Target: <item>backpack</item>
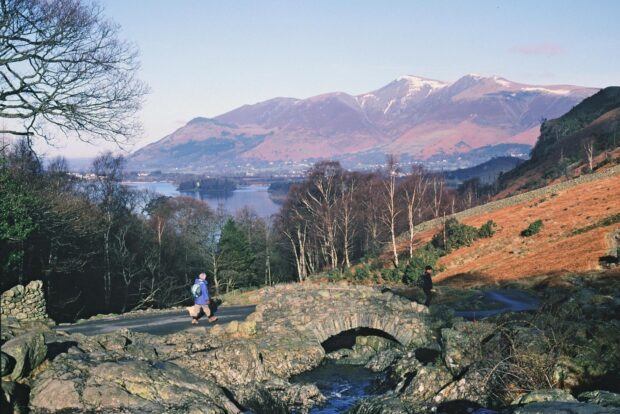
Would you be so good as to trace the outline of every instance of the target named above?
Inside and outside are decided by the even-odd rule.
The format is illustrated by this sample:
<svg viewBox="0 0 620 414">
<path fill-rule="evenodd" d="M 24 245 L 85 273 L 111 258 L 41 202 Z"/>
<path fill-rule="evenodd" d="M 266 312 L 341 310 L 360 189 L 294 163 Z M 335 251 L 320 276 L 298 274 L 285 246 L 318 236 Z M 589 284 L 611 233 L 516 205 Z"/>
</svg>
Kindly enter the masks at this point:
<svg viewBox="0 0 620 414">
<path fill-rule="evenodd" d="M 201 285 L 197 283 L 196 283 L 192 285 L 191 289 L 191 293 L 193 297 L 193 298 L 197 298 L 201 296 L 202 292 Z"/>
</svg>

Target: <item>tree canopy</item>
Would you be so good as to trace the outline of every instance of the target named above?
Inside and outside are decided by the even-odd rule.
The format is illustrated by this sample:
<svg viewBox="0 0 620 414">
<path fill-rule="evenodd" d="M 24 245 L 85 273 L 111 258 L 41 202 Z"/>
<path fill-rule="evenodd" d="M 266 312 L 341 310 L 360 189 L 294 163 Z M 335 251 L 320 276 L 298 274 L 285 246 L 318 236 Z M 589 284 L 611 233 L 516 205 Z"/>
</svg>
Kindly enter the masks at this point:
<svg viewBox="0 0 620 414">
<path fill-rule="evenodd" d="M 26 137 L 29 143 L 36 136 L 51 141 L 55 133 L 74 136 L 84 141 L 103 140 L 122 143 L 140 131 L 140 125 L 133 117 L 140 108 L 148 87 L 134 76 L 139 67 L 137 48 L 119 38 L 119 26 L 106 20 L 99 5 L 81 0 L 0 0 L 0 117 L 5 119 L 5 125 L 0 128 L 0 133 Z"/>
</svg>

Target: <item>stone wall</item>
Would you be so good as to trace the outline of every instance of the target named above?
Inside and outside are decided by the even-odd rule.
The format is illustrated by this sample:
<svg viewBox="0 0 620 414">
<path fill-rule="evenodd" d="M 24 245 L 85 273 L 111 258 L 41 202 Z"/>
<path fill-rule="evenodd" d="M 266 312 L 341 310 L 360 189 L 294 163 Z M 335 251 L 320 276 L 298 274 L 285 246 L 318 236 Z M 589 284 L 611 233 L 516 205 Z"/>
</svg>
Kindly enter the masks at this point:
<svg viewBox="0 0 620 414">
<path fill-rule="evenodd" d="M 18 285 L 2 293 L 0 300 L 0 311 L 2 318 L 11 317 L 21 321 L 35 321 L 49 319 L 46 310 L 46 303 L 43 290 L 43 281 L 32 281 L 26 286 Z"/>
</svg>

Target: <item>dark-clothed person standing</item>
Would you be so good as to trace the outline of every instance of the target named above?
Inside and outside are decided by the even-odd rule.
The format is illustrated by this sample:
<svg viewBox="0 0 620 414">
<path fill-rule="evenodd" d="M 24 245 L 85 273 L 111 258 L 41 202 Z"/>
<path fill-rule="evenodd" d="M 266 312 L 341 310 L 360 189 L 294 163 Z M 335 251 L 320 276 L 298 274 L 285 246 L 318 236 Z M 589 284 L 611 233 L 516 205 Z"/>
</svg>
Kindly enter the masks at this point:
<svg viewBox="0 0 620 414">
<path fill-rule="evenodd" d="M 425 268 L 425 272 L 420 276 L 420 283 L 425 295 L 425 305 L 430 307 L 431 299 L 431 293 L 433 285 L 432 280 L 432 272 L 433 270 L 431 266 L 427 265 Z"/>
</svg>

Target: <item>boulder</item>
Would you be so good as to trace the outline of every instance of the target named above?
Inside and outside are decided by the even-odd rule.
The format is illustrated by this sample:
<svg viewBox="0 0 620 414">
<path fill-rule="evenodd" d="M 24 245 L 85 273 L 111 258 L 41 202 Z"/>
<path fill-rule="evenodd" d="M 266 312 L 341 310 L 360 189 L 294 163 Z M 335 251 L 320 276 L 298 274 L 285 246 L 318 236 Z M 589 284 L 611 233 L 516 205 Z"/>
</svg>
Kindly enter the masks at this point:
<svg viewBox="0 0 620 414">
<path fill-rule="evenodd" d="M 381 396 L 362 400 L 353 407 L 349 412 L 351 414 L 409 414 L 425 412 L 423 409 L 424 407 L 415 406 L 411 403 L 404 403 L 398 398 L 392 395 L 393 396 Z"/>
<path fill-rule="evenodd" d="M 147 334 L 137 333 L 124 329 L 111 333 L 91 336 L 87 336 L 80 334 L 73 334 L 68 336 L 65 340 L 71 340 L 77 343 L 79 348 L 83 351 L 88 352 L 103 352 L 121 357 L 129 356 L 142 359 L 159 360 L 156 346 L 162 344 L 162 338 Z"/>
<path fill-rule="evenodd" d="M 232 386 L 230 389 L 235 399 L 241 406 L 245 412 L 260 414 L 288 414 L 290 411 L 284 402 L 273 395 L 266 387 L 263 383 L 256 382 L 245 384 L 242 386 Z"/>
<path fill-rule="evenodd" d="M 218 383 L 228 386 L 235 385 L 240 385 L 264 381 L 272 379 L 272 375 L 267 372 L 263 363 L 261 352 L 255 343 L 242 340 L 238 340 L 205 353 L 188 355 L 182 357 L 175 361 L 181 366 L 195 372 L 200 372 L 212 378 Z"/>
<path fill-rule="evenodd" d="M 88 411 L 109 412 L 125 411 L 147 413 L 172 412 L 192 412 L 220 414 L 239 413 L 239 408 L 228 398 L 223 390 L 213 382 L 200 377 L 170 362 L 153 362 L 134 360 L 114 360 L 105 355 L 97 356 L 86 354 L 61 354 L 51 363 L 50 367 L 37 376 L 33 383 L 30 399 L 30 407 L 36 412 L 70 410 L 82 412 Z"/>
<path fill-rule="evenodd" d="M 441 365 L 429 365 L 420 368 L 411 382 L 403 391 L 401 397 L 403 400 L 411 402 L 424 401 L 432 401 L 439 391 L 443 389 L 447 385 L 453 381 L 453 377 L 447 369 Z"/>
<path fill-rule="evenodd" d="M 404 355 L 389 367 L 385 382 L 385 386 L 397 392 L 401 391 L 409 384 L 412 379 L 423 366 L 412 351 Z"/>
<path fill-rule="evenodd" d="M 273 395 L 285 403 L 287 407 L 291 408 L 292 407 L 303 410 L 306 410 L 315 405 L 320 404 L 326 401 L 326 398 L 315 384 L 301 384 L 293 383 L 280 379 L 274 379 L 264 383 L 265 388 Z"/>
<path fill-rule="evenodd" d="M 3 352 L 1 352 L 0 355 L 0 362 L 1 376 L 3 377 L 8 374 L 12 372 L 15 365 L 15 361 L 14 358 Z"/>
<path fill-rule="evenodd" d="M 242 337 L 252 337 L 256 335 L 256 321 L 244 321 L 246 322 L 239 323 L 237 333 Z"/>
<path fill-rule="evenodd" d="M 464 376 L 459 379 L 452 382 L 440 390 L 433 398 L 433 403 L 443 403 L 453 401 L 467 401 L 475 405 L 482 406 L 486 405 L 489 401 L 490 393 L 488 382 L 485 377 L 481 372 L 471 368 Z"/>
<path fill-rule="evenodd" d="M 445 364 L 453 375 L 459 375 L 468 367 L 475 362 L 482 359 L 482 342 L 493 334 L 495 329 L 493 324 L 482 322 L 466 322 L 456 322 L 452 328 L 441 329 L 442 349 L 442 356 Z"/>
<path fill-rule="evenodd" d="M 0 412 L 5 413 L 20 414 L 24 414 L 28 413 L 28 393 L 29 391 L 27 386 L 22 384 L 10 381 L 2 381 L 1 384 L 0 406 L 2 409 Z"/>
<path fill-rule="evenodd" d="M 393 364 L 403 352 L 393 348 L 389 348 L 391 349 L 386 349 L 379 352 L 371 358 L 369 362 L 364 366 L 374 372 L 381 372 L 385 370 Z"/>
<path fill-rule="evenodd" d="M 45 360 L 47 353 L 47 347 L 45 343 L 45 338 L 42 333 L 32 332 L 14 338 L 6 342 L 1 348 L 2 352 L 13 358 L 14 362 L 14 366 L 10 373 L 3 375 L 3 379 L 7 379 L 13 381 L 26 377 Z"/>
<path fill-rule="evenodd" d="M 571 394 L 564 390 L 558 389 L 548 389 L 544 390 L 538 390 L 522 395 L 513 401 L 512 405 L 520 405 L 541 402 L 555 401 L 570 402 L 575 402 L 577 401 Z"/>
<path fill-rule="evenodd" d="M 616 407 L 620 408 L 620 394 L 610 392 L 608 391 L 596 390 L 579 394 L 578 399 L 580 401 L 592 404 L 596 404 L 605 407 Z"/>
<path fill-rule="evenodd" d="M 620 409 L 599 406 L 599 405 L 576 402 L 551 401 L 547 402 L 544 402 L 528 404 L 523 406 L 514 408 L 511 412 L 513 414 L 620 414 Z"/>
</svg>

